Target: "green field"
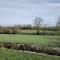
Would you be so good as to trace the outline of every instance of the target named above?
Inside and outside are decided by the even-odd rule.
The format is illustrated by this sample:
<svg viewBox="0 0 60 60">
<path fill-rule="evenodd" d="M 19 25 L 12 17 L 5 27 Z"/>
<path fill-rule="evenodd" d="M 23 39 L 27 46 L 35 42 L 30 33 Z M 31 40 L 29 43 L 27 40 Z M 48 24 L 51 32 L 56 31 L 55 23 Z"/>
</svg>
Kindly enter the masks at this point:
<svg viewBox="0 0 60 60">
<path fill-rule="evenodd" d="M 60 46 L 60 36 L 54 36 L 44 35 L 46 36 L 40 35 L 27 35 L 15 34 L 11 35 L 13 34 L 1 34 L 0 37 L 0 42 L 9 42 L 16 43 L 17 42 L 21 43 L 34 44 L 45 46 L 52 46 L 50 47 L 56 46 L 54 47 L 59 46 Z M 7 49 L 3 48 L 0 48 L 0 60 L 60 60 L 60 57 L 55 56 L 57 57 L 53 56 L 48 56 L 47 54 L 47 56 L 35 54 L 28 53 L 17 51 Z"/>
<path fill-rule="evenodd" d="M 6 49 L 2 49 L 1 47 L 0 52 L 0 60 L 60 60 L 60 57 L 56 56 L 49 56 L 47 55 L 48 56 L 35 54 L 28 53 L 17 51 L 10 50 Z"/>
<path fill-rule="evenodd" d="M 16 35 L 9 34 L 11 35 L 7 34 L 1 34 L 0 37 L 0 42 L 11 42 L 15 43 L 13 42 L 25 43 L 32 44 L 36 44 L 44 46 L 51 46 L 49 45 L 54 46 L 54 44 L 57 44 L 55 45 L 56 47 L 58 43 L 59 45 L 60 43 L 60 36 L 52 36 L 44 35 L 46 36 L 40 35 L 21 35 L 17 34 L 19 35 L 15 34 Z M 57 42 L 56 43 L 56 41 L 57 41 Z"/>
</svg>

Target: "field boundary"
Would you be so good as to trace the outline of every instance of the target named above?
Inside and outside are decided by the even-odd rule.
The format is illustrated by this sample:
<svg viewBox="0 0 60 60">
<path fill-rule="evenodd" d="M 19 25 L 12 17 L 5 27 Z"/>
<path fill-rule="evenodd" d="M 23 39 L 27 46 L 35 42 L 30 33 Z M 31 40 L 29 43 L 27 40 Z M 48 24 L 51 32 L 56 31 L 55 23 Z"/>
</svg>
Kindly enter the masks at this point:
<svg viewBox="0 0 60 60">
<path fill-rule="evenodd" d="M 46 57 L 44 56 L 53 57 L 60 57 L 60 56 L 52 55 L 48 55 L 43 53 L 39 53 L 27 51 L 17 50 L 13 50 L 13 52 L 19 52 L 31 54 L 42 56 Z"/>
<path fill-rule="evenodd" d="M 24 44 L 16 43 L 18 44 L 14 43 L 10 43 L 4 42 L 5 43 L 0 43 L 0 47 L 2 48 L 13 49 L 11 50 L 16 50 L 20 51 L 18 50 L 26 51 L 30 52 L 41 53 L 49 55 L 55 55 L 53 56 L 57 55 L 55 56 L 60 56 L 60 48 L 52 48 L 48 47 L 50 48 L 46 47 L 45 47 L 37 45 Z"/>
</svg>

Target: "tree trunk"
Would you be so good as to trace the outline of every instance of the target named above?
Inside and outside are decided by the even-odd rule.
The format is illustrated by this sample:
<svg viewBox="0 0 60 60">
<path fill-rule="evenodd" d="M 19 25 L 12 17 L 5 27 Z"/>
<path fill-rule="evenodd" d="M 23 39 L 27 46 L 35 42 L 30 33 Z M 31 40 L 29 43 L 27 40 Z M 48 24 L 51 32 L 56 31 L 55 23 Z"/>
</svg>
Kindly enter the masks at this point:
<svg viewBox="0 0 60 60">
<path fill-rule="evenodd" d="M 39 30 L 37 30 L 37 35 L 39 35 Z"/>
</svg>

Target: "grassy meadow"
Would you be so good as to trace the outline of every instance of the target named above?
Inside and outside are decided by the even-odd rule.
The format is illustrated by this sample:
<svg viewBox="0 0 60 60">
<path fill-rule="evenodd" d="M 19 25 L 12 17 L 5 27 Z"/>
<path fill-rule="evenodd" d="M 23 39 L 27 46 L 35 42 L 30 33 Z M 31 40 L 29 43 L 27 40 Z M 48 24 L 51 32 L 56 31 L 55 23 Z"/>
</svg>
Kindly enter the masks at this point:
<svg viewBox="0 0 60 60">
<path fill-rule="evenodd" d="M 12 35 L 12 34 L 2 34 L 0 35 L 0 42 L 11 42 L 14 43 L 14 42 L 18 42 L 18 43 L 37 44 L 37 45 L 42 45 L 42 46 L 54 46 L 54 44 L 56 44 L 55 46 L 57 46 L 57 44 L 60 44 L 60 36 L 47 36 L 46 34 L 44 37 L 43 35 L 21 35 L 21 34 L 15 34 L 15 35 Z M 58 40 L 58 41 L 57 40 Z M 57 42 L 56 42 L 57 41 Z"/>
<path fill-rule="evenodd" d="M 41 55 L 28 53 L 17 51 L 10 50 L 8 49 L 4 49 L 0 48 L 0 60 L 60 60 L 60 57 L 58 56 L 50 56 L 46 55 L 45 57 L 45 55 Z"/>
<path fill-rule="evenodd" d="M 0 34 L 0 42 L 8 42 L 17 43 L 15 42 L 21 43 L 34 44 L 48 47 L 55 47 L 59 46 L 60 48 L 60 36 L 56 35 L 58 36 L 54 35 L 56 36 L 46 35 L 34 35 L 20 34 Z M 53 56 L 45 55 L 41 55 L 29 53 L 19 51 L 15 50 L 17 51 L 10 49 L 0 48 L 0 60 L 60 60 L 60 57 L 58 56 Z"/>
</svg>

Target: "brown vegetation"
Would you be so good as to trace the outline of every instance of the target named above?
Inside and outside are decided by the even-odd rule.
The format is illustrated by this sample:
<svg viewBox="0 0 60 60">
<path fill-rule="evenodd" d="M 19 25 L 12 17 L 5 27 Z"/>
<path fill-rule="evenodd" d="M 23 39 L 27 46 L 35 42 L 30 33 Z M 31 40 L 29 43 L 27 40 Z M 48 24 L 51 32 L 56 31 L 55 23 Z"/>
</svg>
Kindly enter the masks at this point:
<svg viewBox="0 0 60 60">
<path fill-rule="evenodd" d="M 32 34 L 37 35 L 35 34 L 42 35 L 60 35 L 60 28 L 54 27 L 39 27 L 39 30 L 36 30 L 36 27 L 33 26 L 33 27 L 29 25 L 25 26 L 26 25 L 22 26 L 18 26 L 6 27 L 0 27 L 0 34 Z M 27 32 L 27 30 L 28 30 L 28 31 Z M 24 31 L 24 32 L 23 33 L 23 31 Z"/>
</svg>

